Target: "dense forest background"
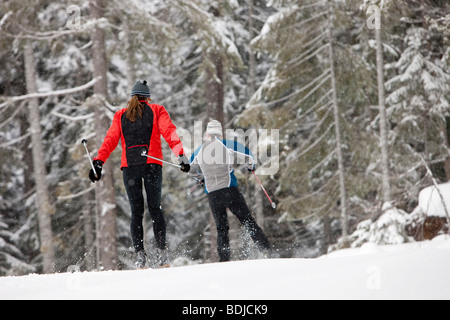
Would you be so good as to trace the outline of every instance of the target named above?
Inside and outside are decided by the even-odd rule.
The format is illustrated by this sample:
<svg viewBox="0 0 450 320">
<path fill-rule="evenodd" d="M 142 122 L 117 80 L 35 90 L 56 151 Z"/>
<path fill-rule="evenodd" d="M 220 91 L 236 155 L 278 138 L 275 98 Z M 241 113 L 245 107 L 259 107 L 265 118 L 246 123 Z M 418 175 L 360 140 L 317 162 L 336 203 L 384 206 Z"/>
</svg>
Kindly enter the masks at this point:
<svg viewBox="0 0 450 320">
<path fill-rule="evenodd" d="M 318 0 L 189 0 L 60 0 L 9 0 L 0 2 L 0 229 L 0 275 L 66 271 L 74 266 L 83 270 L 125 269 L 134 267 L 129 230 L 130 212 L 120 169 L 120 146 L 105 165 L 105 174 L 100 183 L 92 184 L 88 178 L 89 164 L 81 139 L 88 138 L 90 153 L 95 155 L 111 122 L 114 112 L 126 106 L 132 84 L 138 79 L 146 79 L 150 85 L 153 101 L 166 107 L 181 136 L 193 135 L 199 120 L 203 129 L 210 118 L 221 120 L 230 129 L 257 130 L 259 143 L 272 145 L 266 157 L 258 157 L 261 182 L 278 206 L 274 211 L 252 176 L 243 167 L 236 170 L 241 189 L 279 257 L 317 257 L 333 248 L 362 244 L 364 226 L 370 232 L 391 232 L 394 224 L 402 225 L 393 241 L 411 241 L 412 236 L 402 233 L 411 213 L 416 208 L 419 190 L 436 182 L 446 182 L 450 177 L 450 3 L 446 0 L 340 0 L 336 1 Z M 175 169 L 165 165 L 163 183 L 163 208 L 167 221 L 171 258 L 177 264 L 216 262 L 214 227 L 205 195 L 198 187 L 189 197 L 186 192 L 195 186 L 195 181 Z M 235 218 L 230 215 L 234 259 L 256 258 L 253 246 Z M 151 222 L 147 216 L 145 223 L 148 251 L 154 248 Z M 279 171 L 266 176 L 261 170 L 270 163 L 277 163 Z M 263 136 L 261 129 L 277 131 L 278 142 Z M 190 155 L 195 146 L 193 140 L 185 143 L 185 148 Z M 377 222 L 388 213 L 391 218 L 387 226 Z M 171 159 L 171 151 L 163 141 L 165 159 Z M 389 243 L 389 237 L 374 237 Z"/>
</svg>

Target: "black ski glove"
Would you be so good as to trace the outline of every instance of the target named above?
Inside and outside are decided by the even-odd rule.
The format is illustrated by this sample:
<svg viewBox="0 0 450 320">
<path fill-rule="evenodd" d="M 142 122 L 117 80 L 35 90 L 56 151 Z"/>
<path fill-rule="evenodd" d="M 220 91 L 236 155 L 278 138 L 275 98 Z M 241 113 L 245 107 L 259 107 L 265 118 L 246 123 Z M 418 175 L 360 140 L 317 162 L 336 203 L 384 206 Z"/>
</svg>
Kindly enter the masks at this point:
<svg viewBox="0 0 450 320">
<path fill-rule="evenodd" d="M 183 172 L 188 173 L 190 170 L 190 166 L 189 161 L 186 156 L 182 154 L 183 155 L 179 155 L 178 160 L 181 166 L 180 165 L 180 170 Z"/>
<path fill-rule="evenodd" d="M 94 160 L 93 163 L 95 169 L 97 174 L 97 176 L 95 176 L 95 174 L 92 168 L 90 170 L 89 174 L 89 178 L 93 183 L 100 180 L 102 175 L 102 168 L 103 162 L 100 160 Z"/>
</svg>

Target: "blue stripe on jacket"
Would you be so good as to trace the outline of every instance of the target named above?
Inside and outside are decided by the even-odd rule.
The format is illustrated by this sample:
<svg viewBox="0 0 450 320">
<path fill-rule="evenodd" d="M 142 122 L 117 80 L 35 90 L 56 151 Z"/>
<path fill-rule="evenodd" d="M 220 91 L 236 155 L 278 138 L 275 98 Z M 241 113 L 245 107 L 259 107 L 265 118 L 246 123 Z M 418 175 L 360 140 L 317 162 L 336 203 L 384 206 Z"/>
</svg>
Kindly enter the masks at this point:
<svg viewBox="0 0 450 320">
<path fill-rule="evenodd" d="M 252 153 L 249 149 L 242 144 L 238 142 L 235 140 L 228 140 L 215 138 L 218 140 L 229 150 L 233 150 L 232 151 L 243 155 L 248 156 L 252 159 L 254 164 L 256 162 Z M 237 179 L 234 173 L 234 169 L 229 173 L 230 175 L 230 182 L 229 187 L 238 187 Z M 199 154 L 202 148 L 203 148 L 203 144 L 201 147 L 197 148 L 190 158 L 190 164 L 192 165 L 195 159 Z M 205 192 L 208 193 L 210 192 L 207 189 L 205 184 Z"/>
</svg>

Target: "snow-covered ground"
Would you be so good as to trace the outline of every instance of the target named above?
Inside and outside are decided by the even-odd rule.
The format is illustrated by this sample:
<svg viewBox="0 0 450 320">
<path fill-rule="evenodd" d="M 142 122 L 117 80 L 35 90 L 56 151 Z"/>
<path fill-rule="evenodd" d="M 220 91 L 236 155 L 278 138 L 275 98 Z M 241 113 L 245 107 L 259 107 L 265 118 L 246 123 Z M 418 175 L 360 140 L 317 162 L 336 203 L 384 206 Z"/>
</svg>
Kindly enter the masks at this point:
<svg viewBox="0 0 450 320">
<path fill-rule="evenodd" d="M 450 299 L 450 237 L 440 236 L 430 241 L 384 246 L 367 243 L 360 248 L 340 250 L 319 258 L 311 259 L 290 259 L 256 260 L 186 266 L 155 270 L 84 272 L 8 277 L 0 277 L 0 299 L 131 299 L 232 300 L 251 299 L 249 300 L 335 299 Z"/>
</svg>

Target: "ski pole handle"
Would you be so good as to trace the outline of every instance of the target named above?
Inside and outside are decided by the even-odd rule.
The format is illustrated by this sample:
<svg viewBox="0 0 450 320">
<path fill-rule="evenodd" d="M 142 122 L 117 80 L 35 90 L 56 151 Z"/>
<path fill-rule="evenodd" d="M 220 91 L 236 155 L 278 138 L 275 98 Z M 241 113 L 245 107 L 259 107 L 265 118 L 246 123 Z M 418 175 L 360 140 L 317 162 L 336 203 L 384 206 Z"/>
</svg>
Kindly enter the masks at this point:
<svg viewBox="0 0 450 320">
<path fill-rule="evenodd" d="M 93 164 L 93 162 L 90 155 L 89 151 L 87 147 L 87 142 L 89 142 L 85 139 L 84 138 L 81 142 L 84 146 L 89 159 L 90 164 L 96 177 L 98 177 L 97 173 Z"/>
<path fill-rule="evenodd" d="M 276 209 L 276 203 L 272 201 L 272 199 L 270 197 L 262 184 L 256 174 L 255 171 L 252 171 L 257 181 L 264 192 L 266 196 L 270 202 L 273 209 Z"/>
</svg>

